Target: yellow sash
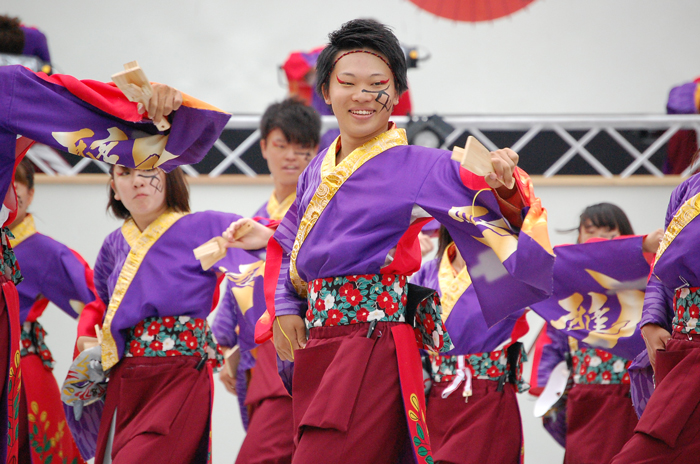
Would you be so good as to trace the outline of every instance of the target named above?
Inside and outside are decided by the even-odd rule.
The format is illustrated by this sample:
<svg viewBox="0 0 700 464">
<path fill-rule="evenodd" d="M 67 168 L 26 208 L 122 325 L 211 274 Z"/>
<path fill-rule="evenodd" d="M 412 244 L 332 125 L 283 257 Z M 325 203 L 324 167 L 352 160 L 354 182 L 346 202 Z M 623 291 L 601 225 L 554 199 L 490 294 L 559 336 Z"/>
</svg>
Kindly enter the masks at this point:
<svg viewBox="0 0 700 464">
<path fill-rule="evenodd" d="M 21 223 L 10 230 L 12 234 L 15 238 L 10 240 L 11 247 L 14 248 L 28 238 L 36 233 L 37 233 L 32 215 L 31 214 L 27 214 Z"/>
<path fill-rule="evenodd" d="M 329 147 L 321 166 L 321 176 L 322 180 L 308 206 L 301 220 L 290 258 L 290 278 L 298 294 L 305 298 L 307 294 L 306 283 L 302 281 L 297 271 L 296 260 L 300 249 L 309 233 L 332 198 L 345 181 L 365 163 L 381 153 L 395 146 L 407 145 L 405 130 L 395 128 L 392 122 L 392 128 L 367 142 L 353 151 L 336 167 L 336 158 L 338 138 Z"/>
<path fill-rule="evenodd" d="M 177 221 L 188 213 L 165 211 L 141 233 L 132 219 L 128 219 L 123 225 L 121 230 L 124 237 L 131 249 L 120 272 L 115 288 L 108 306 L 107 312 L 102 329 L 103 334 L 102 349 L 102 364 L 105 371 L 115 365 L 119 360 L 117 346 L 110 329 L 115 315 L 125 295 L 143 260 L 153 244 Z"/>
<path fill-rule="evenodd" d="M 697 194 L 685 202 L 677 212 L 666 230 L 656 255 L 654 264 L 656 264 L 668 247 L 682 230 L 687 225 L 700 214 L 700 194 Z"/>
<path fill-rule="evenodd" d="M 464 292 L 468 289 L 472 282 L 466 266 L 457 273 L 453 267 L 450 258 L 451 250 L 456 246 L 453 242 L 445 251 L 441 260 L 438 272 L 438 280 L 441 292 L 442 319 L 444 323 L 449 316 L 454 306 Z"/>
</svg>

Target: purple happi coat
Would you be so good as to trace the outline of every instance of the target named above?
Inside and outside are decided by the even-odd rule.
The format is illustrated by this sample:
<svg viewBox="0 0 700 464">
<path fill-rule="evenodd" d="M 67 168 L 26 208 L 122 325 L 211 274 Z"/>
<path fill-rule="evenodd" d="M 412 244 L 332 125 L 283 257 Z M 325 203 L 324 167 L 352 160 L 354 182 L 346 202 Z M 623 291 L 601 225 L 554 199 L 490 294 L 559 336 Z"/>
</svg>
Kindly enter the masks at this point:
<svg viewBox="0 0 700 464">
<path fill-rule="evenodd" d="M 659 325 L 672 334 L 672 321 L 674 317 L 673 303 L 675 289 L 683 287 L 700 287 L 700 269 L 695 251 L 699 239 L 698 233 L 700 229 L 696 216 L 682 230 L 665 250 L 660 259 L 658 253 L 646 290 L 642 317 L 639 323 L 640 328 L 649 323 Z M 653 373 L 646 349 L 636 357 L 630 368 L 632 397 L 637 412 L 640 417 L 654 390 Z M 691 203 L 696 195 L 700 194 L 700 175 L 696 174 L 683 182 L 672 191 L 665 219 L 666 229 L 684 204 Z"/>
<path fill-rule="evenodd" d="M 369 274 L 377 274 L 390 268 L 399 274 L 409 275 L 418 270 L 420 262 L 410 257 L 399 263 L 400 241 L 405 234 L 416 236 L 420 228 L 407 232 L 412 225 L 423 225 L 422 219 L 433 217 L 446 226 L 470 269 L 476 293 L 487 323 L 491 326 L 515 311 L 547 297 L 551 291 L 551 269 L 555 259 L 531 235 L 520 233 L 517 250 L 502 262 L 490 247 L 479 240 L 493 225 L 493 221 L 502 221 L 498 200 L 482 179 L 460 167 L 451 157 L 450 152 L 416 146 L 398 145 L 387 149 L 358 168 L 339 188 L 310 232 L 298 253 L 296 263 L 299 275 L 305 282 L 324 277 Z M 313 159 L 299 179 L 296 200 L 273 236 L 284 251 L 274 303 L 276 315 L 296 314 L 305 317 L 307 302 L 297 294 L 289 278 L 290 255 L 303 216 L 322 179 L 322 167 L 326 151 Z M 520 189 L 521 196 L 527 197 L 528 193 Z M 392 258 L 393 250 L 397 250 L 396 258 Z M 522 214 L 529 211 L 526 204 Z"/>
</svg>

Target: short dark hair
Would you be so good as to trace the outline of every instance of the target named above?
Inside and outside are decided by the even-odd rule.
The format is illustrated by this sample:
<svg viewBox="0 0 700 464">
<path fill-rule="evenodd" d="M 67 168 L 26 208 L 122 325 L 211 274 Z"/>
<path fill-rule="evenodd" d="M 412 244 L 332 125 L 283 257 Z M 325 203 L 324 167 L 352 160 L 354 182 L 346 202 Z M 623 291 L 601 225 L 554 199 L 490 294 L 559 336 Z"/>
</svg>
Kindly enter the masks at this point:
<svg viewBox="0 0 700 464">
<path fill-rule="evenodd" d="M 317 112 L 312 108 L 295 98 L 287 98 L 281 102 L 275 103 L 268 107 L 262 117 L 260 124 L 261 139 L 265 140 L 270 133 L 275 129 L 280 129 L 290 143 L 298 144 L 306 148 L 312 148 L 318 146 L 320 142 L 321 121 Z"/>
<path fill-rule="evenodd" d="M 580 216 L 579 231 L 586 221 L 590 221 L 593 226 L 598 227 L 606 227 L 612 230 L 617 229 L 621 235 L 634 235 L 633 229 L 627 216 L 621 208 L 614 204 L 604 203 L 595 204 L 587 207 Z"/>
<path fill-rule="evenodd" d="M 190 212 L 188 183 L 182 170 L 177 167 L 169 172 L 165 172 L 165 198 L 167 207 L 173 211 L 186 213 Z M 119 219 L 127 219 L 131 217 L 131 214 L 121 201 L 115 198 L 115 192 L 108 183 L 109 191 L 109 198 L 107 210 L 111 212 L 113 216 Z M 114 179 L 114 167 L 110 167 L 110 179 Z"/>
<path fill-rule="evenodd" d="M 407 73 L 407 67 L 404 52 L 397 38 L 389 27 L 374 20 L 368 19 L 355 19 L 344 24 L 337 30 L 329 34 L 329 43 L 319 56 L 316 66 L 317 77 L 316 90 L 321 96 L 328 87 L 333 66 L 338 52 L 360 49 L 368 49 L 378 53 L 386 59 L 394 75 L 395 86 L 399 95 L 408 90 Z"/>
<path fill-rule="evenodd" d="M 3 14 L 0 18 L 0 53 L 15 54 L 19 55 L 23 53 L 25 42 L 25 37 L 24 32 L 21 28 L 19 18 L 14 18 Z"/>
<path fill-rule="evenodd" d="M 438 249 L 435 258 L 439 263 L 442 258 L 446 250 L 453 242 L 453 240 L 449 232 L 445 226 L 441 224 L 438 234 Z"/>
<path fill-rule="evenodd" d="M 25 157 L 17 166 L 15 173 L 15 182 L 24 184 L 30 190 L 34 188 L 34 177 L 35 171 L 32 163 L 29 159 Z"/>
</svg>

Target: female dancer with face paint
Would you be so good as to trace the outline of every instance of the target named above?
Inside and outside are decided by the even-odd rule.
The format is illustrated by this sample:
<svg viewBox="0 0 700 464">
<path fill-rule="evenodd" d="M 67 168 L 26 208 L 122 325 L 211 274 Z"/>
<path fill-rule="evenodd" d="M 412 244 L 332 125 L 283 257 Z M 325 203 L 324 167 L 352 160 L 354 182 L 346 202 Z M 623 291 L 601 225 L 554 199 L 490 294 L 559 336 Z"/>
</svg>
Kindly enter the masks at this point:
<svg viewBox="0 0 700 464">
<path fill-rule="evenodd" d="M 240 216 L 210 211 L 189 214 L 189 196 L 184 175 L 179 168 L 167 173 L 159 169 L 138 170 L 115 166 L 111 172 L 109 208 L 114 215 L 125 220 L 124 225 L 106 238 L 95 263 L 95 285 L 100 296 L 108 305 L 102 328 L 102 365 L 109 378 L 97 444 L 96 462 L 157 462 L 206 463 L 209 458 L 210 426 L 212 398 L 212 366 L 217 362 L 217 350 L 206 320 L 220 281 L 214 268 L 205 272 L 191 251 L 218 234 Z M 230 269 L 255 261 L 256 257 L 234 249 L 218 264 Z M 81 321 L 80 336 L 92 335 L 87 321 Z M 264 241 L 255 247 L 264 247 Z"/>
<path fill-rule="evenodd" d="M 293 393 L 296 448 L 292 463 L 342 462 L 350 456 L 357 463 L 394 463 L 401 459 L 431 461 L 429 438 L 426 431 L 422 375 L 415 333 L 405 320 L 415 317 L 422 345 L 437 350 L 450 345 L 431 296 L 407 292 L 407 277 L 419 269 L 421 258 L 417 235 L 431 215 L 446 225 L 469 266 L 478 266 L 482 273 L 476 280 L 482 292 L 484 310 L 510 313 L 546 296 L 551 280 L 552 255 L 548 253 L 548 240 L 533 223 L 534 217 L 543 218 L 543 210 L 531 190 L 527 176 L 515 167 L 518 155 L 507 149 L 490 153 L 495 172 L 483 178 L 462 169 L 448 152 L 407 145 L 404 131 L 389 122 L 391 110 L 406 87 L 406 64 L 399 42 L 387 27 L 372 20 L 353 20 L 329 36 L 330 41 L 317 62 L 317 86 L 338 120 L 341 135 L 331 146 L 314 159 L 298 180 L 297 199 L 279 226 L 268 248 L 265 281 L 268 313 L 258 322 L 257 341 L 262 342 L 272 334 L 280 359 L 294 362 Z M 532 250 L 530 263 L 513 264 L 521 246 Z M 512 227 L 523 227 L 518 244 Z M 501 181 L 509 184 L 514 173 L 516 187 L 506 188 Z M 406 309 L 418 306 L 415 316 Z M 485 301 L 497 294 L 496 301 Z"/>
</svg>

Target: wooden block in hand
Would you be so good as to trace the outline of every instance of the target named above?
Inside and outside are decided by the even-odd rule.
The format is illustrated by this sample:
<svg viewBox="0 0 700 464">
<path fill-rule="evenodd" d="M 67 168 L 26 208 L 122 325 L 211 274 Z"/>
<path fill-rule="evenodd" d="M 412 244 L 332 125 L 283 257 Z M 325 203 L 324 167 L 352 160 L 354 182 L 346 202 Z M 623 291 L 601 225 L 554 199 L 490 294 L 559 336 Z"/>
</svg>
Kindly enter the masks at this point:
<svg viewBox="0 0 700 464">
<path fill-rule="evenodd" d="M 234 240 L 238 240 L 247 234 L 254 228 L 254 224 L 250 221 L 246 221 L 248 222 L 243 223 L 239 229 L 234 233 Z"/>
<path fill-rule="evenodd" d="M 136 61 L 133 61 L 124 65 L 125 70 L 115 74 L 111 77 L 113 81 L 129 100 L 133 102 L 141 103 L 146 106 L 153 92 L 151 85 L 145 74 Z M 171 124 L 164 117 L 156 126 L 161 131 L 169 129 Z"/>
<path fill-rule="evenodd" d="M 452 159 L 458 161 L 466 169 L 477 175 L 485 176 L 495 171 L 491 162 L 491 158 L 490 151 L 473 136 L 469 136 L 466 143 L 465 148 L 455 146 L 453 149 Z M 504 183 L 508 188 L 512 188 L 515 179 L 511 178 L 508 185 Z"/>
<path fill-rule="evenodd" d="M 209 241 L 193 250 L 196 259 L 200 260 L 203 269 L 206 270 L 210 269 L 213 265 L 225 256 L 227 251 L 226 244 L 226 240 L 220 236 L 211 239 Z"/>
</svg>

